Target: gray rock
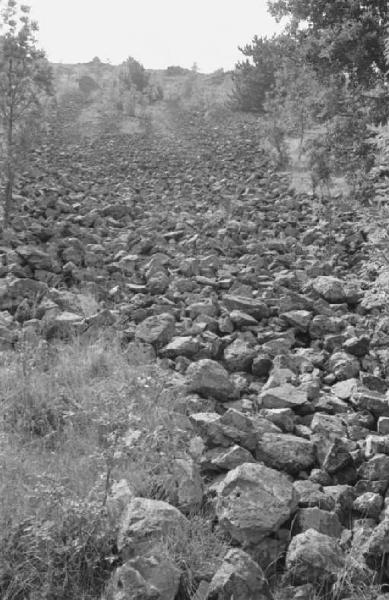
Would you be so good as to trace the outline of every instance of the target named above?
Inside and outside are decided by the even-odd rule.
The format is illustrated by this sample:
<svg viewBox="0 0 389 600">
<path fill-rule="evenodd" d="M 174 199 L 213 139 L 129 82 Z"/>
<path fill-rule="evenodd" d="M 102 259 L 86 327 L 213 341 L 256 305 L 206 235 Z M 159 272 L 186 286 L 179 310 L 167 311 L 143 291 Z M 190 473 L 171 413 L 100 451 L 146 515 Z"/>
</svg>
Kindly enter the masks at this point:
<svg viewBox="0 0 389 600">
<path fill-rule="evenodd" d="M 358 474 L 361 479 L 374 480 L 378 480 L 389 479 L 389 456 L 382 454 L 377 454 L 369 460 L 361 465 L 358 470 Z"/>
<path fill-rule="evenodd" d="M 345 561 L 344 552 L 336 540 L 332 537 L 328 536 L 313 529 L 309 529 L 293 538 L 287 552 L 286 561 L 286 566 L 294 582 L 298 584 L 312 583 L 318 588 L 324 585 L 334 583 L 344 567 Z"/>
<path fill-rule="evenodd" d="M 312 286 L 317 293 L 331 304 L 339 304 L 344 302 L 354 304 L 360 299 L 360 292 L 356 287 L 350 285 L 338 278 L 331 276 L 319 276 L 313 281 Z"/>
<path fill-rule="evenodd" d="M 218 400 L 223 401 L 227 401 L 237 397 L 235 387 L 229 378 L 228 373 L 220 364 L 215 361 L 208 359 L 203 359 L 191 364 L 187 370 L 186 374 L 187 380 L 187 388 L 189 392 L 196 392 L 205 397 L 213 397 Z"/>
<path fill-rule="evenodd" d="M 173 316 L 168 313 L 162 313 L 162 314 L 150 316 L 137 325 L 135 332 L 135 338 L 143 342 L 154 345 L 158 348 L 160 348 L 170 342 L 174 335 L 175 331 L 175 321 Z"/>
<path fill-rule="evenodd" d="M 223 302 L 227 309 L 232 312 L 238 310 L 248 314 L 249 315 L 259 321 L 269 316 L 269 308 L 264 302 L 260 300 L 242 296 L 226 295 L 223 298 Z"/>
<path fill-rule="evenodd" d="M 176 508 L 166 502 L 151 499 L 141 498 L 132 498 L 123 513 L 119 529 L 117 541 L 117 546 L 121 556 L 125 560 L 148 553 L 155 543 L 169 536 L 173 536 L 187 526 L 187 520 L 183 514 Z"/>
<path fill-rule="evenodd" d="M 343 530 L 343 527 L 340 522 L 338 517 L 335 513 L 315 507 L 303 508 L 297 512 L 297 526 L 299 531 L 302 532 L 309 529 L 313 529 L 319 532 L 335 538 L 340 538 Z"/>
<path fill-rule="evenodd" d="M 245 552 L 237 548 L 233 548 L 225 556 L 222 564 L 217 571 L 211 581 L 206 598 L 206 600 L 246 600 L 270 600 L 271 596 L 268 590 L 266 578 L 262 570 L 256 562 Z"/>
<path fill-rule="evenodd" d="M 301 390 L 288 383 L 283 384 L 283 385 L 266 390 L 260 393 L 258 400 L 258 403 L 261 408 L 288 408 L 297 409 L 305 405 L 308 400 L 306 391 Z"/>
<path fill-rule="evenodd" d="M 251 453 L 247 450 L 238 445 L 234 445 L 229 448 L 215 448 L 208 450 L 201 460 L 201 466 L 203 470 L 229 471 L 245 463 L 256 462 Z"/>
<path fill-rule="evenodd" d="M 382 496 L 379 494 L 371 492 L 366 492 L 355 499 L 353 505 L 353 510 L 360 514 L 364 516 L 362 517 L 369 518 L 378 519 L 384 502 Z"/>
<path fill-rule="evenodd" d="M 181 575 L 180 570 L 176 567 L 172 561 L 162 556 L 153 555 L 146 557 L 139 557 L 129 560 L 116 570 L 111 582 L 109 600 L 174 600 L 177 594 Z"/>
<path fill-rule="evenodd" d="M 262 464 L 244 464 L 229 472 L 219 487 L 216 506 L 216 510 L 221 526 L 237 541 L 241 543 L 256 543 L 271 533 L 277 531 L 282 524 L 294 513 L 298 503 L 298 496 L 288 478 L 280 473 L 263 465 Z"/>
<path fill-rule="evenodd" d="M 256 351 L 250 343 L 243 339 L 238 338 L 224 349 L 224 364 L 229 371 L 249 371 L 254 358 L 257 353 Z"/>
<path fill-rule="evenodd" d="M 306 439 L 289 434 L 283 434 L 267 433 L 262 436 L 257 445 L 255 452 L 255 458 L 268 466 L 278 470 L 285 471 L 291 474 L 297 474 L 299 471 L 308 470 L 314 465 L 316 459 L 314 445 Z"/>
</svg>

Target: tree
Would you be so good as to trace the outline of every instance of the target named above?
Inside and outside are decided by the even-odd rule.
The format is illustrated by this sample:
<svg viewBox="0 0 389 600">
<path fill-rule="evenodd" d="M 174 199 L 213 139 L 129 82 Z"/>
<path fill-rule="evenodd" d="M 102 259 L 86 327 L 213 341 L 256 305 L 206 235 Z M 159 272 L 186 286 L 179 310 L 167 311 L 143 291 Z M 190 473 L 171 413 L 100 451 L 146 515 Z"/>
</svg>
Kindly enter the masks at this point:
<svg viewBox="0 0 389 600">
<path fill-rule="evenodd" d="M 385 73 L 385 59 L 384 55 L 385 37 L 385 30 L 389 15 L 389 3 L 384 0 L 268 0 L 270 12 L 278 19 L 289 17 L 289 31 L 304 45 L 307 58 L 322 76 L 336 73 L 347 73 L 354 82 L 368 87 L 375 81 L 376 77 Z"/>
<path fill-rule="evenodd" d="M 128 58 L 121 66 L 119 77 L 123 87 L 129 90 L 132 88 L 134 88 L 139 92 L 143 93 L 149 84 L 150 75 L 146 71 L 143 65 L 132 57 L 128 57 Z"/>
<path fill-rule="evenodd" d="M 17 0 L 0 0 L 0 13 L 1 17 L 0 34 L 0 121 L 2 132 L 5 160 L 4 222 L 8 223 L 12 202 L 17 156 L 17 149 L 18 137 L 33 111 L 40 107 L 42 96 L 52 93 L 52 73 L 43 51 L 36 47 L 35 33 L 38 29 L 36 23 L 30 20 L 28 7 L 18 4 Z"/>
<path fill-rule="evenodd" d="M 295 48 L 294 43 L 290 37 L 286 36 L 274 36 L 272 39 L 255 36 L 251 44 L 248 44 L 239 50 L 247 59 L 237 63 L 233 75 L 234 88 L 231 97 L 231 102 L 233 107 L 243 111 L 260 113 L 264 112 L 264 105 L 267 93 L 271 90 L 275 83 L 276 72 L 280 65 L 283 57 L 292 56 Z"/>
</svg>

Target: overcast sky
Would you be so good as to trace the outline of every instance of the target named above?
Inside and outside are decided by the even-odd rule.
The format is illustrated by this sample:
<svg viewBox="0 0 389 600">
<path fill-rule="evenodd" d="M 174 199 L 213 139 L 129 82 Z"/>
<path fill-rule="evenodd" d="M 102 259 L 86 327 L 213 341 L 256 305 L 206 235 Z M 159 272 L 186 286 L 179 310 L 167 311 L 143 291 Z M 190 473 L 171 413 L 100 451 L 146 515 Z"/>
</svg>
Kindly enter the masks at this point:
<svg viewBox="0 0 389 600">
<path fill-rule="evenodd" d="M 254 35 L 271 35 L 281 28 L 268 13 L 266 0 L 30 0 L 25 1 L 33 9 L 31 14 L 40 25 L 39 42 L 52 62 L 86 62 L 97 56 L 103 60 L 109 59 L 115 65 L 132 56 L 143 63 L 146 68 L 165 68 L 170 65 L 179 65 L 190 68 L 196 61 L 201 72 L 209 72 L 221 67 L 229 70 L 242 56 L 236 47 L 250 42 Z"/>
</svg>

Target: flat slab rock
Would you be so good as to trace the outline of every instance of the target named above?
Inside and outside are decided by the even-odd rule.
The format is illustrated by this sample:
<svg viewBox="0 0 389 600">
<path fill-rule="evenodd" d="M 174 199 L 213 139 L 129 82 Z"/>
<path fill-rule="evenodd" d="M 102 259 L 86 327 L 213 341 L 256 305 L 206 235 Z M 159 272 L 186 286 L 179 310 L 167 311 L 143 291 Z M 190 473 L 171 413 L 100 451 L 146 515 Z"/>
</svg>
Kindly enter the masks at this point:
<svg viewBox="0 0 389 600">
<path fill-rule="evenodd" d="M 286 382 L 285 384 L 262 391 L 259 395 L 258 399 L 258 403 L 261 408 L 267 408 L 271 409 L 282 408 L 299 408 L 308 402 L 307 393 L 306 391 L 298 388 Z"/>
</svg>

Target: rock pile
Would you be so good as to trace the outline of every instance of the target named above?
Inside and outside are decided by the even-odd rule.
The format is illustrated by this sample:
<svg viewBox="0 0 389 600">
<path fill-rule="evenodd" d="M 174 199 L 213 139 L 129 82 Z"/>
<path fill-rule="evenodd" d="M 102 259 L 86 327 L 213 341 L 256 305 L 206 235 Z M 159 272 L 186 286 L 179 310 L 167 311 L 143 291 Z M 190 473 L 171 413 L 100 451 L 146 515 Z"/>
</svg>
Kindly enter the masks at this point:
<svg viewBox="0 0 389 600">
<path fill-rule="evenodd" d="M 206 504 L 234 545 L 213 577 L 201 582 L 195 600 L 270 599 L 264 573 L 270 566 L 283 565 L 290 598 L 310 598 L 314 590 L 330 589 L 344 573 L 347 557 L 357 542 L 364 568 L 389 578 L 386 561 L 389 536 L 388 488 L 389 480 L 389 321 L 385 313 L 385 276 L 370 265 L 363 225 L 352 213 L 338 212 L 330 222 L 320 219 L 309 197 L 291 191 L 287 176 L 276 173 L 261 152 L 256 131 L 242 124 L 226 131 L 207 129 L 196 121 L 176 139 L 104 138 L 64 151 L 36 151 L 36 170 L 23 175 L 19 191 L 20 212 L 13 222 L 14 233 L 1 241 L 0 292 L 0 347 L 9 349 L 26 336 L 44 336 L 47 340 L 108 326 L 118 329 L 124 346 L 143 349 L 175 372 L 187 396 L 185 410 L 192 427 L 193 443 L 201 452 L 188 452 L 175 465 L 180 486 L 175 507 L 167 502 L 133 497 L 130 488 L 111 499 L 119 532 L 117 546 L 122 564 L 113 577 L 110 594 L 116 599 L 175 599 L 181 575 L 176 566 L 154 550 L 172 528 L 185 527 L 186 515 Z M 100 304 L 92 311 L 83 307 L 81 289 L 92 291 Z"/>
</svg>

